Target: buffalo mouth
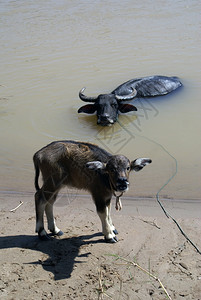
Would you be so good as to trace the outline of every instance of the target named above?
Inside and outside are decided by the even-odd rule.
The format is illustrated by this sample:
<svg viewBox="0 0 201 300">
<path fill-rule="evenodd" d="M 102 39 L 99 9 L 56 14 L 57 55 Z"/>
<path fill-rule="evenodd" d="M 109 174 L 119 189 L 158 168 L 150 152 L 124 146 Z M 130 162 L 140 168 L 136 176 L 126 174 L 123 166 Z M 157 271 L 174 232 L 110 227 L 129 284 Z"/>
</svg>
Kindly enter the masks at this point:
<svg viewBox="0 0 201 300">
<path fill-rule="evenodd" d="M 124 182 L 126 183 L 117 184 L 116 187 L 116 191 L 119 192 L 124 192 L 128 191 L 129 187 L 129 182 Z"/>
<path fill-rule="evenodd" d="M 100 117 L 99 117 L 97 121 L 97 124 L 103 126 L 110 126 L 115 123 L 116 120 L 110 118 Z"/>
<path fill-rule="evenodd" d="M 104 121 L 98 120 L 97 123 L 98 125 L 105 126 L 110 126 L 114 124 L 114 121 L 112 120 Z"/>
</svg>

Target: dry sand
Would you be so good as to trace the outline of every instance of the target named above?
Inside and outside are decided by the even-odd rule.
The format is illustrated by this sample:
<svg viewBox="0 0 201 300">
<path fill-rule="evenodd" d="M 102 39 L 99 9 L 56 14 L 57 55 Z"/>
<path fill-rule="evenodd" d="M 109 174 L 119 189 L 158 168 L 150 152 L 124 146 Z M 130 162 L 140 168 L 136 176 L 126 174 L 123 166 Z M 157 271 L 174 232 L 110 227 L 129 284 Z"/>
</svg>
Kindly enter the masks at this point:
<svg viewBox="0 0 201 300">
<path fill-rule="evenodd" d="M 166 217 L 154 199 L 141 199 L 131 200 L 122 198 L 123 210 L 119 212 L 114 211 L 114 199 L 112 213 L 113 221 L 119 232 L 118 236 L 119 242 L 115 244 L 106 244 L 100 232 L 101 225 L 92 200 L 87 196 L 62 195 L 55 206 L 55 213 L 57 224 L 64 232 L 64 236 L 42 243 L 34 232 L 35 224 L 34 202 L 32 193 L 26 195 L 0 193 L 1 227 L 0 247 L 1 251 L 0 290 L 0 299 L 116 299 L 168 299 L 158 281 L 136 267 L 115 256 L 119 256 L 130 261 L 135 262 L 160 279 L 172 299 L 201 299 L 201 256 L 184 237 L 172 220 Z M 171 214 L 175 217 L 191 240 L 201 249 L 201 224 L 200 213 L 201 203 L 197 201 L 182 201 L 166 200 L 165 205 Z M 14 212 L 9 211 L 18 205 L 21 200 L 23 204 Z"/>
</svg>

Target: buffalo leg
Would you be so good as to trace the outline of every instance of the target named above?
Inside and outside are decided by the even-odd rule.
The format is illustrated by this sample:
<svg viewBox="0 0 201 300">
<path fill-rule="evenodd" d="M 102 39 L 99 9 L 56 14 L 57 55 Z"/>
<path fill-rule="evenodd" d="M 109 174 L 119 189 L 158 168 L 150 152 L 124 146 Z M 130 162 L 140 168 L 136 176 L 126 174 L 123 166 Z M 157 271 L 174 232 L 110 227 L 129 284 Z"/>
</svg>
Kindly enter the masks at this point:
<svg viewBox="0 0 201 300">
<path fill-rule="evenodd" d="M 105 241 L 109 243 L 115 243 L 117 242 L 117 238 L 115 237 L 115 233 L 113 231 L 113 224 L 112 227 L 109 221 L 110 220 L 109 215 L 109 208 L 107 205 L 104 210 L 100 212 L 101 211 L 97 211 L 98 214 L 100 218 L 102 225 L 102 231 L 105 238 Z"/>
<path fill-rule="evenodd" d="M 35 197 L 36 219 L 36 231 L 41 238 L 46 237 L 48 237 L 47 233 L 44 228 L 44 213 L 45 211 L 47 217 L 48 223 L 48 227 L 53 234 L 61 235 L 62 233 L 59 228 L 57 228 L 54 218 L 53 213 L 53 205 L 56 199 L 56 197 L 61 186 L 60 182 L 58 179 L 58 175 L 57 177 L 55 173 L 55 176 L 49 176 L 46 181 L 45 179 L 43 186 L 40 190 L 36 192 Z"/>
<path fill-rule="evenodd" d="M 36 219 L 36 232 L 38 233 L 39 237 L 47 237 L 47 233 L 44 228 L 44 214 L 45 208 L 47 204 L 47 201 L 44 196 L 43 193 L 42 189 L 41 189 L 35 193 L 35 201 Z"/>
<path fill-rule="evenodd" d="M 110 225 L 112 230 L 115 235 L 119 233 L 118 232 L 113 224 L 111 217 L 111 201 L 110 204 L 108 206 L 108 212 L 109 210 L 108 217 L 108 221 Z"/>
<path fill-rule="evenodd" d="M 48 228 L 52 233 L 54 235 L 61 236 L 63 233 L 56 225 L 55 219 L 53 213 L 53 205 L 56 199 L 57 195 L 57 193 L 53 195 L 46 205 L 45 210 L 45 211 L 47 218 L 48 224 Z"/>
</svg>

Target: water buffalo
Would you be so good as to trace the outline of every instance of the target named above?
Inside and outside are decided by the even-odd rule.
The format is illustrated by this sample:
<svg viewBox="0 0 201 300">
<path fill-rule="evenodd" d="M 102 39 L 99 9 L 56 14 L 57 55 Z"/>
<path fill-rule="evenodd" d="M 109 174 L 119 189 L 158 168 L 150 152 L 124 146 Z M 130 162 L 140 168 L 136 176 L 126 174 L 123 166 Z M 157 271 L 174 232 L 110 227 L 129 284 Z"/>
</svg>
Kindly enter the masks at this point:
<svg viewBox="0 0 201 300">
<path fill-rule="evenodd" d="M 81 89 L 79 93 L 79 98 L 85 102 L 89 102 L 94 104 L 88 104 L 79 108 L 78 113 L 85 113 L 92 114 L 96 112 L 97 116 L 97 124 L 105 126 L 114 124 L 117 120 L 119 111 L 122 113 L 126 113 L 132 111 L 137 111 L 137 108 L 133 105 L 129 104 L 125 104 L 124 101 L 128 101 L 137 98 L 152 97 L 165 95 L 173 91 L 182 85 L 182 84 L 177 77 L 157 76 L 149 76 L 147 77 L 139 78 L 130 80 L 124 83 L 119 86 L 109 94 L 101 94 L 97 97 L 88 97 L 83 94 L 85 88 Z"/>
<path fill-rule="evenodd" d="M 112 195 L 116 195 L 116 209 L 121 208 L 121 204 L 118 198 L 129 189 L 129 174 L 132 170 L 137 171 L 141 170 L 146 165 L 151 163 L 151 160 L 147 158 L 138 158 L 131 162 L 128 158 L 122 155 L 113 155 L 102 149 L 96 145 L 88 143 L 72 141 L 56 141 L 36 152 L 33 158 L 35 169 L 35 186 L 36 190 L 35 197 L 36 219 L 36 231 L 41 239 L 48 239 L 48 235 L 44 228 L 44 212 L 46 213 L 48 224 L 48 228 L 53 234 L 58 236 L 64 234 L 56 225 L 53 213 L 53 205 L 59 191 L 62 187 L 67 186 L 88 190 L 91 194 L 96 206 L 97 211 L 102 223 L 102 229 L 106 242 L 113 243 L 117 242 L 117 231 L 113 225 L 110 214 L 110 208 Z M 40 189 L 38 182 L 40 170 L 43 178 L 43 184 Z"/>
</svg>

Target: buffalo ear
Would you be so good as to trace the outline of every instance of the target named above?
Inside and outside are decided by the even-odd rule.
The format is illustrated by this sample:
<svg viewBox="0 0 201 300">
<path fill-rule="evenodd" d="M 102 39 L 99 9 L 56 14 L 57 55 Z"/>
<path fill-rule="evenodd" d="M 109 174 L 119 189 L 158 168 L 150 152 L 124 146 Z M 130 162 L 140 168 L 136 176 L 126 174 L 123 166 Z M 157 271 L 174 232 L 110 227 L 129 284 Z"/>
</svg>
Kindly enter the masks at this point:
<svg viewBox="0 0 201 300">
<path fill-rule="evenodd" d="M 89 169 L 94 170 L 101 170 L 105 169 L 105 164 L 99 161 L 94 161 L 86 163 L 86 167 Z"/>
<path fill-rule="evenodd" d="M 131 104 L 120 104 L 119 107 L 119 111 L 122 113 L 126 113 L 132 111 L 137 111 L 137 108 Z"/>
<path fill-rule="evenodd" d="M 152 160 L 148 158 L 139 158 L 131 162 L 131 170 L 133 170 L 137 172 L 141 170 L 141 169 L 152 162 Z"/>
<path fill-rule="evenodd" d="M 88 104 L 86 105 L 85 105 L 79 108 L 78 113 L 83 113 L 92 114 L 96 111 L 96 107 L 95 104 Z"/>
</svg>

